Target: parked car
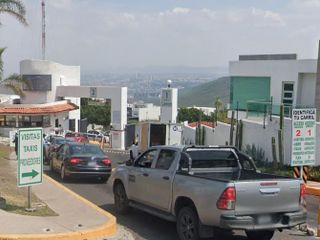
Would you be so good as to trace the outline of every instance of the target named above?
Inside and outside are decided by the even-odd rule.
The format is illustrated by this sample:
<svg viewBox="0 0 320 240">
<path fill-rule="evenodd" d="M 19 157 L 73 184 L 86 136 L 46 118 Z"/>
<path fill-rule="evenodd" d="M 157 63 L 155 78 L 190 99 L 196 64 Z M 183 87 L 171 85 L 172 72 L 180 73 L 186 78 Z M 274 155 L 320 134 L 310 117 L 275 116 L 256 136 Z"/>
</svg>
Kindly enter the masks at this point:
<svg viewBox="0 0 320 240">
<path fill-rule="evenodd" d="M 245 231 L 250 240 L 267 240 L 271 239 L 275 231 L 291 228 L 306 222 L 306 212 L 303 206 L 305 187 L 301 180 L 261 173 L 256 168 L 251 158 L 233 147 L 203 147 L 171 146 L 154 146 L 133 160 L 130 160 L 116 168 L 112 173 L 109 182 L 113 188 L 115 207 L 119 213 L 127 213 L 130 207 L 134 207 L 176 223 L 178 235 L 181 240 L 196 240 L 202 237 L 215 237 L 225 231 L 231 231 L 236 229 Z"/>
<path fill-rule="evenodd" d="M 47 152 L 48 152 L 47 155 L 48 163 L 49 163 L 51 158 L 52 158 L 53 153 L 56 152 L 61 145 L 66 143 L 69 142 L 75 142 L 75 140 L 71 138 L 66 138 L 56 135 L 58 136 L 53 136 L 51 137 L 51 141 L 48 147 Z"/>
<path fill-rule="evenodd" d="M 90 144 L 86 144 L 74 142 L 69 142 L 61 145 L 58 149 L 53 155 L 50 163 L 52 171 L 57 171 L 60 175 L 61 180 L 65 180 L 70 177 L 79 178 L 99 178 L 102 182 L 106 182 L 111 172 L 111 166 L 112 162 L 106 154 L 102 151 L 98 145 Z"/>
<path fill-rule="evenodd" d="M 101 139 L 99 138 L 103 139 L 104 143 L 109 143 L 109 135 L 106 133 L 101 132 L 96 130 L 88 130 L 87 134 L 91 136 L 95 135 L 96 138 Z"/>
<path fill-rule="evenodd" d="M 102 146 L 102 141 L 104 141 L 103 137 L 100 135 L 93 134 L 89 133 L 86 134 L 86 135 L 88 139 L 89 143 L 101 145 L 99 146 Z"/>
<path fill-rule="evenodd" d="M 43 147 L 43 160 L 44 164 L 48 164 L 49 162 L 49 149 L 52 142 L 53 138 L 58 137 L 63 137 L 59 135 L 49 134 L 48 134 L 44 136 Z"/>
<path fill-rule="evenodd" d="M 73 132 L 68 132 L 65 134 L 65 138 L 69 139 L 73 139 L 77 142 L 83 143 L 87 143 L 89 142 L 87 137 L 85 133 Z"/>
</svg>

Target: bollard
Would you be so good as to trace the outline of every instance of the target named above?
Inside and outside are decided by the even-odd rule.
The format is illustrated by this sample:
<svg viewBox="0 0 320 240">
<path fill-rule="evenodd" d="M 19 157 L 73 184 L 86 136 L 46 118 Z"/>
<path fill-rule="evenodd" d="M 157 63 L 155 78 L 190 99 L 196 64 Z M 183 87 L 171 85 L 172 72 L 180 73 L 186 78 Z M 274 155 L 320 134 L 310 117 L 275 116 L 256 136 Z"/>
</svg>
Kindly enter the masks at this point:
<svg viewBox="0 0 320 240">
<path fill-rule="evenodd" d="M 320 237 L 320 204 L 319 202 L 318 213 L 318 219 L 317 224 L 318 222 L 317 227 L 317 237 Z"/>
</svg>

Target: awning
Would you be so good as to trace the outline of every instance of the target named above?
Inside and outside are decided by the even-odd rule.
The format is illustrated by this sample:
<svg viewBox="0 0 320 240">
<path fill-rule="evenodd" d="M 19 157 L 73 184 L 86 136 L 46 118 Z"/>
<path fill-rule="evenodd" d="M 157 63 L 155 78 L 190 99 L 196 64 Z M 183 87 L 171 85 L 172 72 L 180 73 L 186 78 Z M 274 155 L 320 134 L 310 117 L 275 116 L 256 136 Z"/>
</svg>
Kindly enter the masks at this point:
<svg viewBox="0 0 320 240">
<path fill-rule="evenodd" d="M 60 104 L 54 104 L 48 105 L 44 104 L 40 104 L 29 106 L 28 105 L 24 106 L 24 104 L 16 104 L 8 106 L 1 106 L 0 104 L 0 114 L 6 114 L 27 115 L 40 115 L 56 113 L 67 112 L 79 109 L 79 108 L 76 104 L 70 103 L 62 103 L 64 104 L 58 103 Z"/>
</svg>

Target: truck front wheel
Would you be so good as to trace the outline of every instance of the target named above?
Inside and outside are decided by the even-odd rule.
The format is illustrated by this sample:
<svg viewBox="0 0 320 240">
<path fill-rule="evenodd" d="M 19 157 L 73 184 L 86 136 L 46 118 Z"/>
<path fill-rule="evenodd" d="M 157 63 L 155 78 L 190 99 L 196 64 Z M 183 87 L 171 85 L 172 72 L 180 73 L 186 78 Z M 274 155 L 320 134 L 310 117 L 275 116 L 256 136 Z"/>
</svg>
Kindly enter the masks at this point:
<svg viewBox="0 0 320 240">
<path fill-rule="evenodd" d="M 128 213 L 129 209 L 129 200 L 128 200 L 124 186 L 123 187 L 122 183 L 117 183 L 114 188 L 114 200 L 116 209 L 120 214 L 124 214 Z"/>
<path fill-rule="evenodd" d="M 183 240 L 196 240 L 200 239 L 199 234 L 199 221 L 198 216 L 194 208 L 190 207 L 184 207 L 179 211 L 177 221 L 177 231 L 180 239 Z"/>
<path fill-rule="evenodd" d="M 246 231 L 246 234 L 249 240 L 253 240 L 257 239 L 262 240 L 268 240 L 272 239 L 272 238 L 274 234 L 274 230 L 263 230 L 259 231 Z"/>
</svg>

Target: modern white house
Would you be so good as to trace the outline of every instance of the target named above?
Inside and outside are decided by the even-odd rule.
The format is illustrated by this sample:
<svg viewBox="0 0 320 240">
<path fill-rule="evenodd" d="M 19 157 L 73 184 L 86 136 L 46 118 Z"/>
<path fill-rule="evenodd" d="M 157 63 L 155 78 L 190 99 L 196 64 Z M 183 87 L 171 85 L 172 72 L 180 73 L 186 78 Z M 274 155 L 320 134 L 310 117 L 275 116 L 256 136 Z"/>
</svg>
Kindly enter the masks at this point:
<svg viewBox="0 0 320 240">
<path fill-rule="evenodd" d="M 303 107 L 315 107 L 317 68 L 317 59 L 298 59 L 296 54 L 268 54 L 266 55 L 240 55 L 238 60 L 229 62 L 229 73 L 231 81 L 231 92 L 230 96 L 232 109 L 238 109 L 244 111 L 250 110 L 250 107 L 259 111 L 264 111 L 264 103 L 272 102 L 272 112 L 278 115 L 280 105 L 284 104 L 285 108 L 285 112 L 288 116 L 292 106 Z"/>
<path fill-rule="evenodd" d="M 80 85 L 80 66 L 67 66 L 49 61 L 37 60 L 24 60 L 20 62 L 20 74 L 30 82 L 30 89 L 22 85 L 25 96 L 15 101 L 9 101 L 1 102 L 0 107 L 0 131 L 3 135 L 8 136 L 10 130 L 17 128 L 32 127 L 43 127 L 45 133 L 53 131 L 54 128 L 60 125 L 63 129 L 78 130 L 78 123 L 80 119 L 80 98 L 65 98 L 57 97 L 56 92 L 56 87 L 66 85 Z M 1 87 L 0 93 L 5 94 L 13 94 L 7 89 Z"/>
</svg>

